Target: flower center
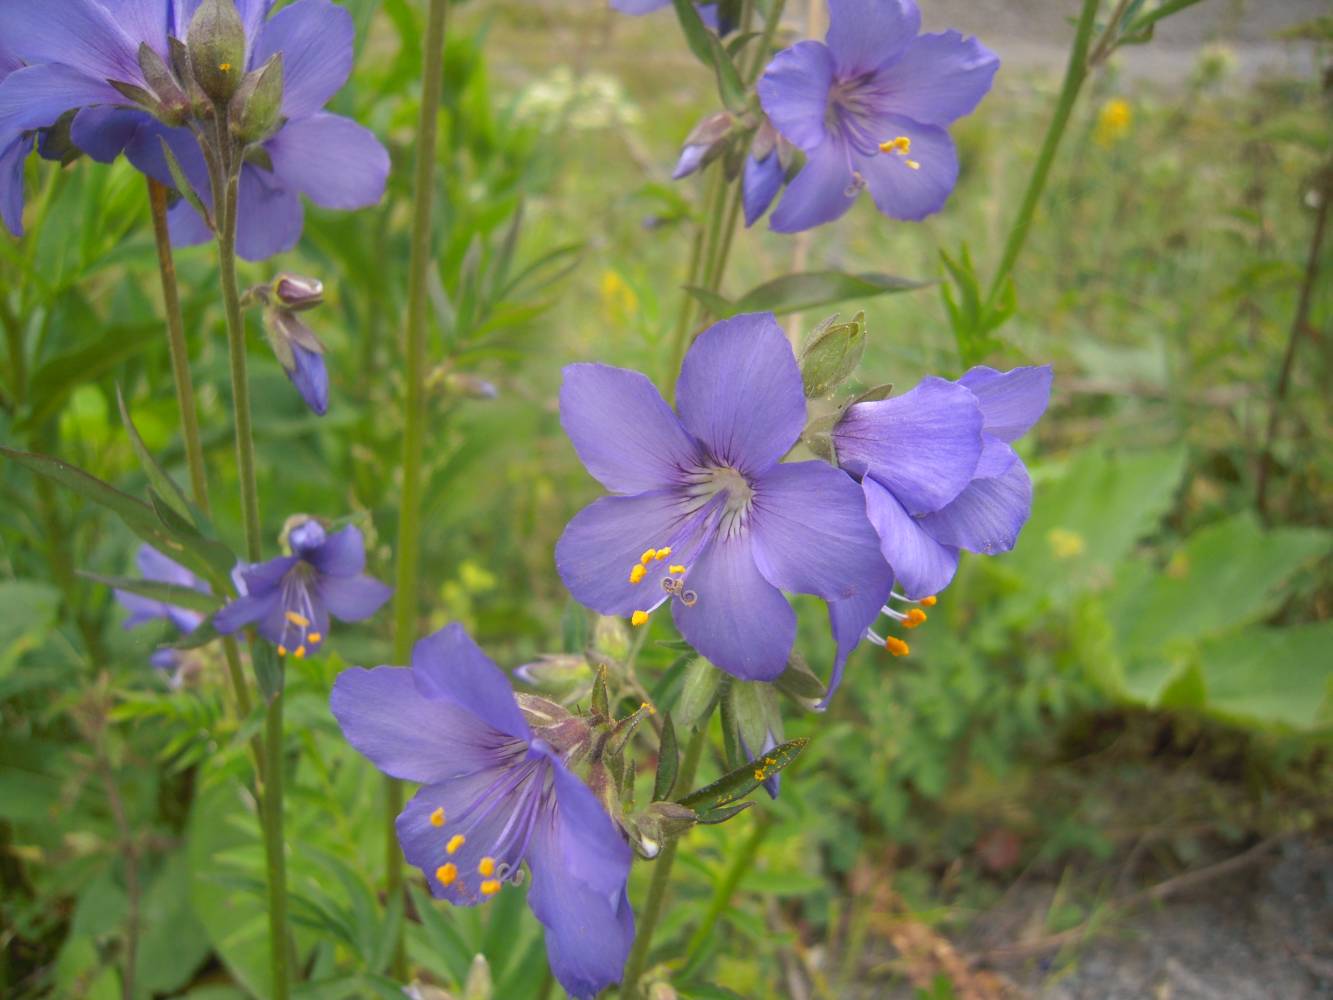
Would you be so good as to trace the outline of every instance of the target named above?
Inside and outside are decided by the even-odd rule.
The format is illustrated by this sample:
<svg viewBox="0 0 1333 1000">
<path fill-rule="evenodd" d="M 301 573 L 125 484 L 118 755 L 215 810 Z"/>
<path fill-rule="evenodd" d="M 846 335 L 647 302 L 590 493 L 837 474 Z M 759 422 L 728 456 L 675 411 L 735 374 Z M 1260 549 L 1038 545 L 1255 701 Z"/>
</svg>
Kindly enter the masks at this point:
<svg viewBox="0 0 1333 1000">
<path fill-rule="evenodd" d="M 314 574 L 314 568 L 302 560 L 289 570 L 282 583 L 281 605 L 284 615 L 282 637 L 277 647 L 278 656 L 285 657 L 289 651 L 295 659 L 305 658 L 309 648 L 317 647 L 324 637 L 320 632 L 310 630 L 317 617 L 309 590 Z"/>
</svg>

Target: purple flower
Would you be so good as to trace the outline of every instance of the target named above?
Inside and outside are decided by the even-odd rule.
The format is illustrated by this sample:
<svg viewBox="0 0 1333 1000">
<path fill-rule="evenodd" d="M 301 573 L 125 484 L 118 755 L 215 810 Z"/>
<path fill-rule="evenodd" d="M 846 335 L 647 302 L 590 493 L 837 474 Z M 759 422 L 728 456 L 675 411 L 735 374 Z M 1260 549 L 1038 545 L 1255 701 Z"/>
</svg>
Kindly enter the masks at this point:
<svg viewBox="0 0 1333 1000">
<path fill-rule="evenodd" d="M 867 514 L 879 536 L 881 551 L 907 599 L 926 598 L 947 586 L 956 571 L 960 549 L 989 554 L 1011 550 L 1031 510 L 1032 489 L 1027 470 L 1009 443 L 1022 436 L 1041 416 L 1047 405 L 1052 377 L 1050 366 L 1022 367 L 1003 373 L 984 366 L 973 368 L 955 382 L 929 376 L 903 396 L 851 406 L 834 431 L 834 444 L 840 465 L 861 480 Z"/>
<path fill-rule="evenodd" d="M 764 110 L 779 133 L 806 153 L 806 164 L 789 186 L 770 222 L 774 231 L 798 232 L 839 218 L 865 186 L 881 212 L 896 219 L 919 220 L 941 209 L 956 181 L 959 162 L 946 126 L 972 111 L 989 89 L 1000 61 L 976 39 L 966 39 L 957 32 L 919 35 L 920 15 L 914 0 L 830 0 L 830 26 L 825 42 L 803 41 L 777 54 L 756 86 Z"/>
<path fill-rule="evenodd" d="M 159 600 L 122 590 L 114 590 L 115 597 L 129 613 L 123 628 L 132 629 L 154 620 L 167 620 L 183 634 L 192 633 L 203 620 L 203 615 L 193 610 L 171 605 Z M 207 583 L 199 579 L 191 572 L 149 545 L 143 544 L 136 553 L 136 562 L 140 575 L 147 580 L 180 585 L 206 594 L 211 592 Z M 168 647 L 160 647 L 149 658 L 153 666 L 170 671 L 178 666 L 180 659 L 178 651 Z"/>
<path fill-rule="evenodd" d="M 390 597 L 392 589 L 363 573 L 365 562 L 364 542 L 361 532 L 353 525 L 329 535 L 318 521 L 309 518 L 296 525 L 288 535 L 292 554 L 242 568 L 239 573 L 245 592 L 214 615 L 213 625 L 219 633 L 229 634 L 249 624 L 256 623 L 260 634 L 276 645 L 279 655 L 302 658 L 317 651 L 328 635 L 330 615 L 346 622 L 370 618 Z"/>
<path fill-rule="evenodd" d="M 777 149 L 773 149 L 762 159 L 752 154 L 747 156 L 742 179 L 743 207 L 746 226 L 752 226 L 766 211 L 782 187 L 785 174 Z"/>
<path fill-rule="evenodd" d="M 636 16 L 651 13 L 671 5 L 673 0 L 611 0 L 611 6 L 618 11 Z M 701 18 L 707 27 L 724 36 L 734 29 L 734 25 L 728 23 L 719 31 L 718 3 L 695 3 Z"/>
<path fill-rule="evenodd" d="M 0 219 L 9 230 L 16 235 L 22 236 L 22 226 L 24 163 L 33 146 L 33 139 L 31 133 L 21 132 L 12 136 L 0 135 Z M 9 49 L 7 39 L 0 33 L 0 84 L 12 73 L 21 68 L 23 64 Z"/>
<path fill-rule="evenodd" d="M 424 784 L 397 819 L 397 833 L 406 859 L 424 873 L 433 895 L 459 905 L 473 905 L 497 894 L 506 882 L 518 882 L 524 860 L 534 876 L 527 902 L 545 927 L 549 965 L 563 988 L 576 998 L 590 998 L 620 978 L 635 932 L 626 887 L 632 853 L 592 791 L 570 771 L 559 753 L 533 735 L 502 672 L 455 623 L 415 644 L 410 667 L 351 668 L 339 674 L 330 705 L 348 741 L 387 775 Z"/>
<path fill-rule="evenodd" d="M 562 424 L 587 470 L 615 495 L 597 500 L 571 520 L 556 548 L 557 569 L 575 598 L 605 615 L 631 615 L 632 624 L 643 625 L 650 612 L 671 598 L 674 621 L 686 639 L 715 665 L 745 680 L 772 680 L 784 671 L 795 638 L 796 617 L 783 592 L 815 594 L 830 603 L 830 613 L 859 625 L 839 650 L 839 666 L 888 594 L 890 582 L 854 482 L 823 462 L 780 463 L 805 428 L 806 409 L 801 376 L 790 346 L 771 314 L 748 314 L 719 322 L 698 337 L 681 366 L 674 413 L 643 374 L 591 363 L 567 366 L 560 400 Z"/>
<path fill-rule="evenodd" d="M 139 62 L 138 49 L 144 42 L 169 65 L 168 37 L 182 37 L 200 0 L 7 0 L 0 8 L 0 36 L 12 44 L 14 56 L 28 64 L 0 82 L 0 157 L 29 130 L 50 125 L 68 110 L 79 109 L 70 133 L 75 144 L 94 159 L 109 163 L 123 151 L 135 166 L 164 184 L 174 186 L 160 143 L 166 140 L 205 206 L 212 204 L 206 167 L 196 139 L 188 128 L 171 128 L 130 103 L 109 80 L 152 91 Z M 266 20 L 272 0 L 235 0 L 248 37 L 246 70 L 258 69 L 279 51 L 283 58 L 282 125 L 247 154 L 240 178 L 238 253 L 255 261 L 291 249 L 299 238 L 303 221 L 302 193 L 323 207 L 349 210 L 375 204 L 382 196 L 389 165 L 386 151 L 371 133 L 352 120 L 320 110 L 346 80 L 352 66 L 354 31 L 351 15 L 328 0 L 297 0 Z M 184 199 L 171 208 L 172 237 L 179 245 L 205 242 L 211 235 L 201 218 Z M 17 231 L 9 204 L 22 199 L 10 183 L 0 182 L 9 229 Z"/>
</svg>

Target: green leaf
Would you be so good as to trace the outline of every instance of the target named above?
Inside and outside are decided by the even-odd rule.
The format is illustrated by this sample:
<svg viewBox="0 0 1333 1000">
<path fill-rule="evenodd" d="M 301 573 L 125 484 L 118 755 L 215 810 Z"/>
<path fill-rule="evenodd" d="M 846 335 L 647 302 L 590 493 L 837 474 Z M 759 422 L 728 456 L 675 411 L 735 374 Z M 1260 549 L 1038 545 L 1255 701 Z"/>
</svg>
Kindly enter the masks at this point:
<svg viewBox="0 0 1333 1000">
<path fill-rule="evenodd" d="M 687 668 L 676 710 L 677 718 L 683 726 L 693 728 L 708 712 L 712 707 L 722 675 L 707 659 L 698 656 Z"/>
<path fill-rule="evenodd" d="M 740 313 L 768 311 L 780 315 L 812 309 L 851 300 L 924 288 L 933 283 L 877 273 L 848 274 L 834 271 L 818 271 L 790 274 L 769 281 L 754 288 L 733 303 L 719 296 L 712 296 L 709 301 L 695 288 L 686 289 L 716 315 L 724 317 Z"/>
<path fill-rule="evenodd" d="M 703 22 L 692 0 L 673 0 L 674 7 L 688 45 L 695 56 L 703 63 L 712 67 L 716 75 L 719 95 L 724 105 L 735 112 L 745 109 L 747 93 L 730 55 L 717 37 Z"/>
<path fill-rule="evenodd" d="M 121 367 L 160 335 L 160 326 L 146 325 L 120 325 L 102 329 L 94 342 L 62 354 L 45 362 L 33 375 L 29 389 L 29 396 L 32 401 L 31 410 L 19 424 L 20 429 L 38 428 L 53 417 L 64 407 L 70 396 L 77 388 Z"/>
<path fill-rule="evenodd" d="M 60 601 L 59 591 L 53 586 L 41 582 L 24 580 L 0 581 L 0 657 L 0 677 L 7 675 L 25 653 L 38 647 L 46 636 L 55 625 Z"/>
<path fill-rule="evenodd" d="M 1207 641 L 1199 649 L 1198 661 L 1207 693 L 1206 710 L 1238 722 L 1256 725 L 1278 725 L 1307 730 L 1328 724 L 1333 685 L 1333 620 L 1315 623 L 1283 628 L 1253 628 Z"/>
<path fill-rule="evenodd" d="M 702 825 L 716 825 L 727 821 L 731 819 L 750 808 L 754 805 L 753 801 L 744 801 L 703 812 L 696 815 L 696 822 Z"/>
<path fill-rule="evenodd" d="M 180 488 L 158 464 L 144 443 L 131 418 L 119 385 L 117 385 L 116 394 L 121 418 L 139 462 L 151 486 L 171 507 L 179 516 L 193 526 L 194 518 L 184 494 Z"/>
<path fill-rule="evenodd" d="M 679 752 L 674 725 L 670 711 L 665 711 L 663 717 L 663 725 L 659 743 L 658 762 L 654 780 L 652 800 L 659 801 L 667 799 L 674 788 L 679 768 Z"/>
<path fill-rule="evenodd" d="M 222 606 L 224 599 L 216 595 L 204 593 L 189 587 L 144 578 L 107 576 L 86 571 L 78 571 L 78 575 L 103 585 L 136 594 L 171 605 L 210 614 Z"/>
<path fill-rule="evenodd" d="M 153 510 L 177 544 L 209 568 L 215 574 L 225 580 L 229 579 L 231 572 L 238 562 L 235 554 L 224 543 L 205 536 L 191 523 L 185 520 L 154 490 L 150 489 L 149 494 Z"/>
<path fill-rule="evenodd" d="M 799 738 L 784 743 L 743 766 L 736 769 L 709 785 L 694 791 L 678 800 L 682 804 L 694 809 L 702 815 L 740 799 L 758 787 L 765 779 L 778 773 L 793 762 L 808 745 L 808 738 Z"/>
<path fill-rule="evenodd" d="M 738 311 L 731 301 L 719 294 L 700 286 L 688 285 L 683 289 L 698 301 L 714 317 L 727 317 Z"/>
</svg>

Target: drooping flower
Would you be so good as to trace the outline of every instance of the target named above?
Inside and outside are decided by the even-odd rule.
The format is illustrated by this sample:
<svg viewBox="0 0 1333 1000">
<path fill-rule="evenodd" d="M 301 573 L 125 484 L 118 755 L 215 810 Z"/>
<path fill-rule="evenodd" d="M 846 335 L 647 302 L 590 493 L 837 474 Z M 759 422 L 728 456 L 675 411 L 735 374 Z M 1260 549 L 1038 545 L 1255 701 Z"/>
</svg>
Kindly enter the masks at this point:
<svg viewBox="0 0 1333 1000">
<path fill-rule="evenodd" d="M 329 535 L 319 521 L 308 517 L 291 528 L 288 538 L 292 554 L 241 568 L 239 575 L 245 592 L 215 614 L 213 624 L 219 633 L 228 634 L 254 623 L 263 637 L 274 643 L 280 656 L 304 657 L 317 651 L 329 634 L 330 615 L 344 621 L 358 621 L 371 617 L 389 598 L 393 589 L 365 574 L 364 537 L 354 525 Z"/>
<path fill-rule="evenodd" d="M 955 382 L 929 376 L 905 395 L 851 406 L 834 430 L 833 441 L 840 466 L 861 480 L 867 513 L 879 536 L 881 549 L 906 600 L 914 601 L 934 595 L 953 579 L 961 549 L 990 555 L 1012 549 L 1031 511 L 1032 489 L 1026 467 L 1010 445 L 1038 421 L 1047 404 L 1052 377 L 1050 366 L 1020 367 L 1005 373 L 983 366 L 971 369 Z M 894 618 L 916 617 L 910 612 L 896 612 Z"/>
<path fill-rule="evenodd" d="M 626 888 L 631 850 L 592 791 L 572 772 L 558 750 L 533 734 L 503 674 L 456 623 L 416 643 L 409 667 L 352 668 L 339 674 L 330 705 L 348 741 L 387 775 L 424 784 L 397 819 L 397 835 L 407 860 L 423 872 L 433 895 L 459 905 L 474 905 L 497 895 L 506 883 L 518 883 L 525 860 L 533 875 L 527 902 L 545 927 L 548 958 L 553 974 L 572 996 L 585 1000 L 619 979 L 635 934 Z"/>
<path fill-rule="evenodd" d="M 919 220 L 941 209 L 958 178 L 958 159 L 946 127 L 972 111 L 989 90 L 1000 61 L 987 47 L 954 31 L 919 36 L 920 16 L 914 0 L 829 0 L 830 27 L 825 42 L 803 41 L 777 54 L 756 86 L 764 110 L 778 131 L 806 154 L 806 164 L 789 185 L 771 220 L 773 230 L 797 232 L 840 218 L 867 186 L 879 211 L 895 219 Z"/>
<path fill-rule="evenodd" d="M 716 666 L 745 680 L 773 680 L 784 670 L 795 638 L 796 617 L 783 591 L 818 595 L 859 627 L 849 645 L 840 644 L 839 660 L 854 646 L 888 595 L 890 580 L 865 513 L 865 503 L 851 480 L 823 462 L 780 463 L 805 428 L 806 408 L 800 371 L 789 344 L 771 314 L 745 314 L 718 323 L 699 336 L 685 358 L 677 385 L 677 412 L 671 410 L 645 375 L 599 364 L 577 364 L 566 367 L 560 402 L 562 424 L 587 470 L 614 495 L 597 500 L 570 521 L 556 548 L 557 569 L 576 600 L 606 615 L 627 616 L 640 627 L 654 609 L 670 599 L 674 621 L 686 639 Z"/>
<path fill-rule="evenodd" d="M 212 204 L 204 158 L 191 127 L 213 129 L 212 119 L 193 121 L 188 104 L 173 103 L 190 82 L 163 75 L 174 64 L 169 39 L 183 39 L 201 0 L 7 0 L 0 8 L 0 38 L 6 39 L 15 58 L 27 64 L 0 82 L 0 152 L 6 151 L 28 131 L 50 125 L 68 111 L 78 109 L 71 128 L 72 142 L 94 159 L 108 163 L 124 152 L 136 167 L 168 186 L 175 186 L 160 143 L 166 141 L 204 205 Z M 234 0 L 246 35 L 244 71 L 257 71 L 281 53 L 282 93 L 276 126 L 248 145 L 240 177 L 238 253 L 254 261 L 291 249 L 299 237 L 303 222 L 302 194 L 323 207 L 348 210 L 373 205 L 382 195 L 389 165 L 386 151 L 370 132 L 349 119 L 321 110 L 347 79 L 352 65 L 354 30 L 350 13 L 327 0 L 297 0 L 266 20 L 272 0 Z M 183 198 L 170 211 L 172 237 L 179 245 L 203 242 L 212 236 L 202 219 Z M 157 105 L 164 122 L 136 104 L 126 93 L 164 99 L 163 89 L 178 95 Z M 7 209 L 5 223 L 14 232 L 16 214 Z M 9 185 L 7 201 L 22 200 Z"/>
<path fill-rule="evenodd" d="M 261 285 L 251 289 L 249 294 L 264 304 L 264 328 L 271 346 L 285 373 L 313 412 L 321 416 L 327 414 L 329 403 L 329 377 L 324 357 L 326 349 L 314 332 L 301 318 L 299 313 L 315 308 L 323 302 L 323 284 L 316 279 L 283 273 L 269 285 Z"/>
<path fill-rule="evenodd" d="M 117 601 L 130 613 L 123 627 L 129 630 L 155 620 L 167 620 L 182 634 L 189 634 L 199 626 L 204 616 L 197 611 L 168 604 L 156 599 L 118 589 L 113 591 Z M 212 592 L 207 583 L 199 579 L 190 571 L 145 543 L 137 551 L 136 564 L 140 574 L 145 580 L 174 584 L 207 594 Z M 174 671 L 180 663 L 180 652 L 169 647 L 159 647 L 150 658 L 150 664 L 163 670 Z"/>
</svg>

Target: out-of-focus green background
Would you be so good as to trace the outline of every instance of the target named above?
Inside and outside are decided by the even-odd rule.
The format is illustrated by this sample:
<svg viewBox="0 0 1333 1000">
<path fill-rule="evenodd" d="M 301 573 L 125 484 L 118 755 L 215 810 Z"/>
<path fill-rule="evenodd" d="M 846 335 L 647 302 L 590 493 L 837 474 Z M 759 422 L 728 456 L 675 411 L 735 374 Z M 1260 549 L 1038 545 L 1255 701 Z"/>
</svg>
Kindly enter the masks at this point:
<svg viewBox="0 0 1333 1000">
<path fill-rule="evenodd" d="M 1206 0 L 1096 72 L 1083 93 L 1015 278 L 1018 309 L 991 364 L 1050 362 L 1057 372 L 1050 411 L 1021 447 L 1035 480 L 1035 513 L 1013 554 L 968 559 L 902 660 L 862 649 L 828 714 L 788 713 L 788 734 L 814 738 L 776 802 L 689 835 L 658 944 L 674 966 L 654 973 L 686 997 L 1315 996 L 1333 988 L 1329 733 L 1333 669 L 1330 570 L 1329 252 L 1309 258 L 1330 152 L 1329 23 L 1322 3 Z M 439 158 L 442 201 L 432 282 L 431 385 L 421 630 L 461 619 L 503 666 L 624 638 L 572 607 L 554 571 L 551 550 L 566 520 L 599 492 L 560 433 L 554 397 L 562 364 L 588 358 L 645 370 L 663 383 L 699 180 L 668 181 L 681 138 L 716 102 L 709 74 L 686 51 L 669 11 L 634 20 L 588 1 L 460 3 L 452 12 Z M 260 851 L 246 785 L 245 737 L 257 723 L 228 714 L 219 663 L 201 653 L 177 691 L 145 662 L 161 632 L 127 632 L 111 595 L 73 572 L 131 573 L 135 540 L 102 513 L 7 463 L 0 468 L 0 992 L 13 997 L 117 997 L 130 934 L 137 950 L 137 994 L 222 999 L 266 990 Z M 358 67 L 333 109 L 358 117 L 389 143 L 395 166 L 383 208 L 344 216 L 310 208 L 300 250 L 242 275 L 250 283 L 287 269 L 323 278 L 332 303 L 309 317 L 330 348 L 334 398 L 327 418 L 309 416 L 251 326 L 262 508 L 270 546 L 289 513 L 357 517 L 371 540 L 373 571 L 391 577 L 398 491 L 400 361 L 422 13 L 408 0 L 346 0 L 358 19 Z M 119 385 L 148 446 L 185 480 L 143 181 L 130 167 L 29 165 L 29 237 L 0 240 L 0 315 L 7 332 L 0 431 L 7 445 L 57 454 L 134 493 L 145 486 L 115 408 Z M 734 294 L 797 267 L 941 277 L 940 253 L 966 244 L 984 269 L 993 267 L 1052 108 L 1076 4 L 922 2 L 927 28 L 976 32 L 1006 58 L 993 95 L 955 129 L 963 175 L 946 210 L 919 226 L 886 221 L 866 202 L 807 240 L 743 231 L 723 291 Z M 292 665 L 289 731 L 293 911 L 311 997 L 399 995 L 385 977 L 395 911 L 378 892 L 384 848 L 376 773 L 341 742 L 325 699 L 340 667 L 387 658 L 387 613 L 364 627 L 338 627 L 326 657 Z M 536 996 L 544 973 L 538 928 L 514 891 L 482 911 L 455 912 L 416 895 L 409 954 L 433 984 L 458 989 L 476 952 L 486 954 L 498 999 Z M 239 537 L 222 322 L 209 250 L 178 255 L 216 517 L 224 536 Z M 959 374 L 945 309 L 936 287 L 840 307 L 865 310 L 871 341 L 858 378 L 908 388 L 925 373 Z M 680 685 L 676 650 L 650 643 L 640 669 L 655 699 L 670 708 Z M 1284 397 L 1274 392 L 1308 267 L 1320 267 Z M 823 610 L 802 605 L 801 651 L 821 674 L 832 659 Z M 732 856 L 753 841 L 756 855 L 733 893 L 715 891 Z M 795 38 L 808 13 L 793 3 L 786 22 Z M 691 939 L 708 912 L 720 913 L 714 933 Z M 1268 449 L 1271 465 L 1261 505 L 1258 470 Z"/>
</svg>

